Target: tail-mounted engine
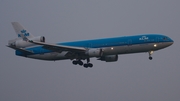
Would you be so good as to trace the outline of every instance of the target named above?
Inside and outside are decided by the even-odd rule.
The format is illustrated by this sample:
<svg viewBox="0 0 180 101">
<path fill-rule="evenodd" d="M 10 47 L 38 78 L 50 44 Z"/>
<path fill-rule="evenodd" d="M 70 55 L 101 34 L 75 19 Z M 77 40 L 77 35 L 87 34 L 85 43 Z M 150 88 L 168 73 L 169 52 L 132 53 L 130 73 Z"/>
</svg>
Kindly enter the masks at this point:
<svg viewBox="0 0 180 101">
<path fill-rule="evenodd" d="M 25 41 L 22 39 L 13 39 L 15 40 L 11 40 L 8 42 L 9 46 L 14 46 L 18 48 L 22 48 L 27 47 L 35 45 L 34 44 L 27 41 Z M 45 42 L 45 37 L 43 36 L 36 36 L 38 37 L 29 38 L 29 40 L 31 40 L 41 42 Z"/>
</svg>

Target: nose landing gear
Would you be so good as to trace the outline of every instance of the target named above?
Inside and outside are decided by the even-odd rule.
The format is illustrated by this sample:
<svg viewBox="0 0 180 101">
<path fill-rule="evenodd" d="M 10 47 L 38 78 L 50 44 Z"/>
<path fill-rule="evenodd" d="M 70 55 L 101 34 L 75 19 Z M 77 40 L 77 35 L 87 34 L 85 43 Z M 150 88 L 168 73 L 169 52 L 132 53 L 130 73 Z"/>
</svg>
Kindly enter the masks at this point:
<svg viewBox="0 0 180 101">
<path fill-rule="evenodd" d="M 153 59 L 151 55 L 152 55 L 154 51 L 150 51 L 148 52 L 149 54 L 149 60 L 152 60 Z"/>
</svg>

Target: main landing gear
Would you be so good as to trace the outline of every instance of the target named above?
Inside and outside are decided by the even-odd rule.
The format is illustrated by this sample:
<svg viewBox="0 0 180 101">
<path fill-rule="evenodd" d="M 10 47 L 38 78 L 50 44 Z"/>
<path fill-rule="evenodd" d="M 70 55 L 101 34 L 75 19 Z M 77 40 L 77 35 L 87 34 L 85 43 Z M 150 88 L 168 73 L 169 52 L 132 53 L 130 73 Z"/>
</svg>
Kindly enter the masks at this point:
<svg viewBox="0 0 180 101">
<path fill-rule="evenodd" d="M 150 51 L 148 52 L 149 54 L 149 60 L 152 60 L 153 59 L 151 55 L 152 55 L 154 51 Z"/>
<path fill-rule="evenodd" d="M 82 64 L 84 63 L 80 60 L 75 60 L 71 62 L 75 65 L 79 64 L 81 67 L 82 65 L 86 68 L 90 67 L 91 69 L 93 66 L 93 64 L 88 62 L 90 62 L 90 59 L 88 57 L 87 62 L 88 63 Z"/>
<path fill-rule="evenodd" d="M 83 64 L 84 63 L 80 60 L 74 60 L 72 63 L 75 65 L 79 64 L 81 67 Z"/>
<path fill-rule="evenodd" d="M 87 63 L 85 64 L 84 65 L 85 68 L 89 68 L 88 67 L 92 68 L 93 66 L 93 64 L 88 62 L 90 62 L 90 60 L 91 59 L 87 58 Z"/>
</svg>

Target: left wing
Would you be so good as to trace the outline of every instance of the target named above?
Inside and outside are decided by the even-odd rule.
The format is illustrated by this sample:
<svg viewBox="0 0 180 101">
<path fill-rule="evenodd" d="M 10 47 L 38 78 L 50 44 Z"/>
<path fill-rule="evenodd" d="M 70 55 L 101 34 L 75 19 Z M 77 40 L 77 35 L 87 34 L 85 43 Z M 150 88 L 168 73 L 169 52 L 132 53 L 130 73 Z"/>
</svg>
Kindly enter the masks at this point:
<svg viewBox="0 0 180 101">
<path fill-rule="evenodd" d="M 12 45 L 7 45 L 7 47 L 9 47 L 13 49 L 18 50 L 24 53 L 31 54 L 33 54 L 33 52 L 25 49 L 23 48 L 18 48 Z"/>
<path fill-rule="evenodd" d="M 87 49 L 82 47 L 76 47 L 70 46 L 60 45 L 47 43 L 34 41 L 33 40 L 29 40 L 30 43 L 33 43 L 39 45 L 43 45 L 43 48 L 54 51 L 59 52 L 65 51 L 78 52 L 84 52 L 85 53 Z"/>
</svg>

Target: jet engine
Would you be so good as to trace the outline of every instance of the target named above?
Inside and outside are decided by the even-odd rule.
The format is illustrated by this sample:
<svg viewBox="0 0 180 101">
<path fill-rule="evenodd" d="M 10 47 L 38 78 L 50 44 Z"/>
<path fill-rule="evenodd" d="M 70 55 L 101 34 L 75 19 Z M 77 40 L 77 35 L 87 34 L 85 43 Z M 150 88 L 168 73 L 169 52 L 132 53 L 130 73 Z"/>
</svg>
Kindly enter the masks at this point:
<svg viewBox="0 0 180 101">
<path fill-rule="evenodd" d="M 102 56 L 103 52 L 102 53 L 102 49 L 96 48 L 92 49 L 90 49 L 86 52 L 86 56 L 87 55 L 90 57 L 98 57 Z"/>
<path fill-rule="evenodd" d="M 107 56 L 103 56 L 98 59 L 99 60 L 107 62 L 114 62 L 118 60 L 118 55 L 105 55 Z"/>
<path fill-rule="evenodd" d="M 13 46 L 18 48 L 22 48 L 27 47 L 35 45 L 34 44 L 27 41 L 25 41 L 22 39 L 13 39 L 15 40 L 11 40 L 8 42 L 9 46 Z M 36 36 L 38 37 L 29 38 L 29 40 L 31 40 L 41 42 L 45 42 L 45 37 L 43 36 Z"/>
</svg>

